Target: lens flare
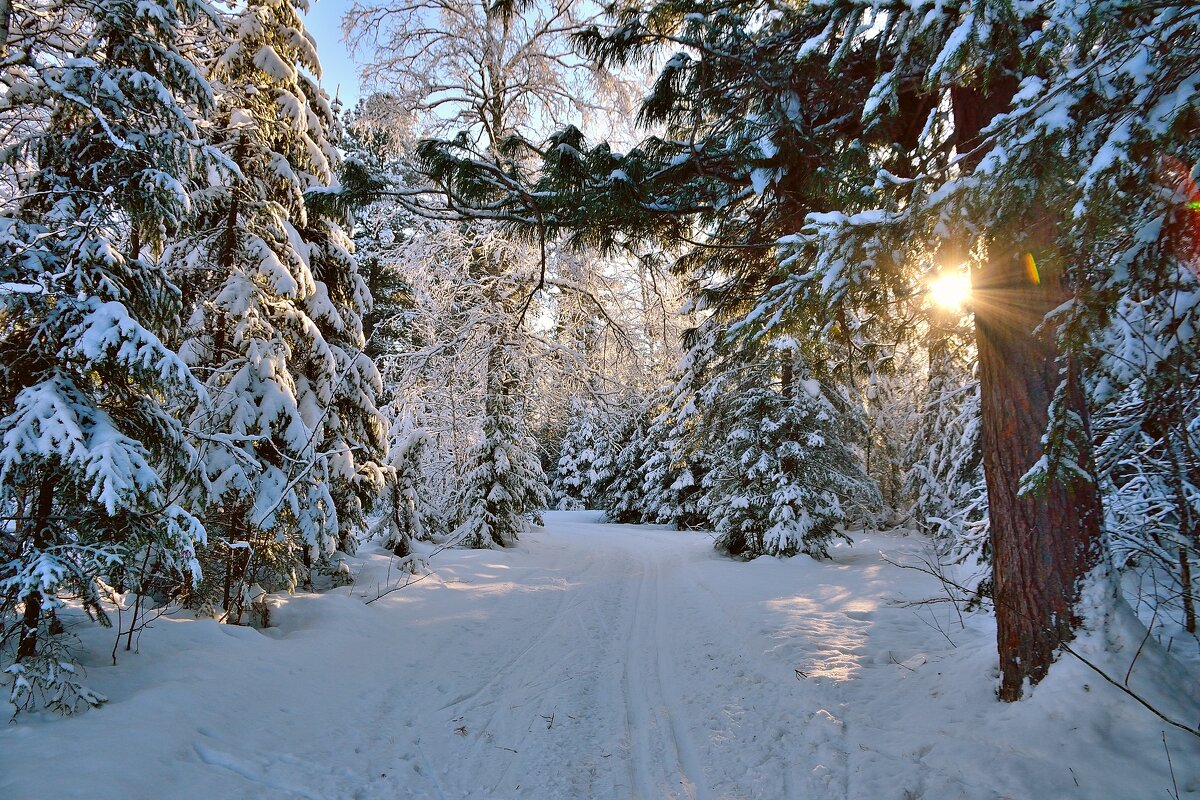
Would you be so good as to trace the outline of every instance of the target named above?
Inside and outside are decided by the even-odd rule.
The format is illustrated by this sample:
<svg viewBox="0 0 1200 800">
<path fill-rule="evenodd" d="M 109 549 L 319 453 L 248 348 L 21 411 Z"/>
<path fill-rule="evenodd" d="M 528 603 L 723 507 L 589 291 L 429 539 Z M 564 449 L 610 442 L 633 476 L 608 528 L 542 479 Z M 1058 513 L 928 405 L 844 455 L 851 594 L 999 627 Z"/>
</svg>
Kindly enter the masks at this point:
<svg viewBox="0 0 1200 800">
<path fill-rule="evenodd" d="M 965 305 L 969 302 L 971 293 L 970 278 L 966 272 L 943 272 L 935 276 L 928 284 L 929 297 L 933 303 L 945 309 L 954 311 L 963 309 Z"/>
<path fill-rule="evenodd" d="M 1160 161 L 1163 181 L 1181 197 L 1180 208 L 1169 211 L 1166 215 L 1162 238 L 1168 252 L 1188 267 L 1200 277 L 1200 190 L 1194 177 L 1195 169 L 1177 158 L 1168 155 L 1162 157 Z"/>
<path fill-rule="evenodd" d="M 1027 279 L 1028 278 L 1033 285 L 1040 285 L 1040 276 L 1035 259 L 1031 253 L 1025 253 L 1022 257 Z"/>
</svg>

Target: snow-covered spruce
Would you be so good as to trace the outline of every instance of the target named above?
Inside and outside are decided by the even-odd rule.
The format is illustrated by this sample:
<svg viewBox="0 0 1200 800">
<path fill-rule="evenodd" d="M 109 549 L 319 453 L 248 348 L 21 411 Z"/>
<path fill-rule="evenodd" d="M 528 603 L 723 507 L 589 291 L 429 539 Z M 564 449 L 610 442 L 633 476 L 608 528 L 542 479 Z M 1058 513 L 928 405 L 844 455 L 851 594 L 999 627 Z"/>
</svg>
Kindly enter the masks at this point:
<svg viewBox="0 0 1200 800">
<path fill-rule="evenodd" d="M 610 482 L 615 478 L 613 445 L 610 432 L 604 428 L 604 419 L 599 409 L 576 400 L 571 403 L 571 419 L 566 435 L 562 441 L 552 489 L 558 507 L 568 509 L 576 508 L 589 509 L 602 507 Z"/>
<path fill-rule="evenodd" d="M 716 349 L 717 326 L 706 326 L 705 334 L 692 344 L 674 375 L 676 379 L 668 391 L 664 393 L 661 409 L 647 431 L 647 459 L 643 467 L 642 500 L 644 521 L 671 524 L 679 528 L 698 528 L 710 526 L 703 504 L 703 488 L 705 477 L 712 466 L 712 457 L 706 446 L 710 443 L 698 396 L 717 356 Z"/>
<path fill-rule="evenodd" d="M 513 393 L 515 384 L 503 363 L 504 349 L 498 346 L 488 358 L 489 385 L 485 403 L 480 437 L 470 454 L 459 495 L 459 522 L 454 532 L 455 539 L 468 547 L 481 548 L 513 545 L 530 522 L 541 523 L 541 510 L 549 505 L 551 496 L 533 441 L 523 427 L 518 400 Z"/>
<path fill-rule="evenodd" d="M 367 516 L 392 476 L 383 464 L 387 443 L 387 423 L 377 405 L 384 389 L 379 369 L 368 353 L 363 321 L 372 310 L 372 295 L 364 277 L 360 273 L 352 242 L 343 228 L 353 224 L 354 210 L 337 201 L 337 190 L 319 186 L 307 194 L 307 224 L 300 232 L 310 245 L 309 256 L 316 291 L 307 301 L 308 311 L 333 356 L 335 371 L 331 396 L 324 401 L 324 418 L 320 426 L 323 436 L 317 447 L 326 464 L 325 475 L 337 514 L 339 549 L 352 553 L 357 545 L 357 536 L 367 528 Z M 308 83 L 314 108 L 327 114 L 314 132 L 319 135 L 324 130 L 331 138 L 339 132 L 335 117 L 329 113 L 323 93 Z"/>
<path fill-rule="evenodd" d="M 806 381 L 788 396 L 769 388 L 750 387 L 738 392 L 722 404 L 728 427 L 713 470 L 707 475 L 704 505 L 718 535 L 717 547 L 739 556 L 807 554 L 815 558 L 827 558 L 831 542 L 850 539 L 841 529 L 854 508 L 868 498 L 878 503 L 878 492 L 861 467 L 858 454 L 851 448 L 842 416 L 824 396 L 817 381 Z"/>
<path fill-rule="evenodd" d="M 214 58 L 209 72 L 219 99 L 205 133 L 238 170 L 230 179 L 219 176 L 193 196 L 200 213 L 187 237 L 174 244 L 167 257 L 174 275 L 186 286 L 187 337 L 181 352 L 208 389 L 212 404 L 198 408 L 189 423 L 203 443 L 203 469 L 214 497 L 207 516 L 211 536 L 205 585 L 195 602 L 239 619 L 243 586 L 291 587 L 304 578 L 313 558 L 328 555 L 361 524 L 368 497 L 381 486 L 383 473 L 378 465 L 384 430 L 374 406 L 379 381 L 373 366 L 362 355 L 361 317 L 369 302 L 338 222 L 328 213 L 310 213 L 306 194 L 330 185 L 338 154 L 331 140 L 334 117 L 324 94 L 307 75 L 320 72 L 313 41 L 304 28 L 299 7 L 290 1 L 250 0 L 227 19 L 230 38 Z"/>
<path fill-rule="evenodd" d="M 638 523 L 643 521 L 645 510 L 645 500 L 643 486 L 645 479 L 644 471 L 653 450 L 653 443 L 648 437 L 649 424 L 645 407 L 640 407 L 628 416 L 619 432 L 614 445 L 616 452 L 613 469 L 614 473 L 607 496 L 606 514 L 615 523 Z"/>
<path fill-rule="evenodd" d="M 75 597 L 104 624 L 109 590 L 145 590 L 147 564 L 165 579 L 169 591 L 178 592 L 203 576 L 195 555 L 206 533 L 191 511 L 203 498 L 205 487 L 193 475 L 196 454 L 172 410 L 204 400 L 204 391 L 183 361 L 168 347 L 180 308 L 180 291 L 154 261 L 154 254 L 193 212 L 189 192 L 197 175 L 221 159 L 200 145 L 191 114 L 212 109 L 212 89 L 190 58 L 188 32 L 212 30 L 211 8 L 196 1 L 101 0 L 93 3 L 65 2 L 3 19 L 12 41 L 25 41 L 25 57 L 7 64 L 3 110 L 8 136 L 0 158 L 17 178 L 0 209 L 0 283 L 20 289 L 0 293 L 0 512 L 8 520 L 0 537 L 0 653 L 12 678 L 12 702 L 21 709 L 43 702 L 68 711 L 103 699 L 82 688 L 64 650 L 54 613 L 65 594 Z"/>
<path fill-rule="evenodd" d="M 411 414 L 405 414 L 396 421 L 390 433 L 391 444 L 388 455 L 388 463 L 393 472 L 384 513 L 376 528 L 384 547 L 390 550 L 399 558 L 407 558 L 413 554 L 413 541 L 427 539 L 429 512 L 423 473 L 423 455 L 430 442 L 428 434 L 414 426 Z"/>
</svg>

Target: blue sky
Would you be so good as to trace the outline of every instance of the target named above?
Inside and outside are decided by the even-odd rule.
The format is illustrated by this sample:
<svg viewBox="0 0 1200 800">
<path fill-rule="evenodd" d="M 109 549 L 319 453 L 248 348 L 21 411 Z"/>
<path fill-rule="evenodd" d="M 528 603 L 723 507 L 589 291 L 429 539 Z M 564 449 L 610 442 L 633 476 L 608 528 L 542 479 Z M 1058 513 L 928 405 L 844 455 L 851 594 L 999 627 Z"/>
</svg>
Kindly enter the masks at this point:
<svg viewBox="0 0 1200 800">
<path fill-rule="evenodd" d="M 315 0 L 311 5 L 311 10 L 305 17 L 307 28 L 316 40 L 323 71 L 322 84 L 332 97 L 338 92 L 346 107 L 351 107 L 357 100 L 360 93 L 356 69 L 341 38 L 341 18 L 352 0 Z"/>
</svg>

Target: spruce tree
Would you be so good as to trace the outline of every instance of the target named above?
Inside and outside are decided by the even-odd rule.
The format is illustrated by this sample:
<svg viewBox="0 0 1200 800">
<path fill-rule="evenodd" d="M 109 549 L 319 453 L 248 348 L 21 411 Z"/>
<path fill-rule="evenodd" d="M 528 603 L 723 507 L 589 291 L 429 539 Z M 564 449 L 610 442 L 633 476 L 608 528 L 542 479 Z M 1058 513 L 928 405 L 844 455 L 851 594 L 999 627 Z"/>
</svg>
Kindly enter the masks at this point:
<svg viewBox="0 0 1200 800">
<path fill-rule="evenodd" d="M 664 394 L 663 407 L 648 429 L 647 439 L 654 444 L 642 469 L 643 514 L 645 521 L 672 525 L 677 528 L 707 528 L 711 525 L 704 508 L 704 481 L 714 462 L 708 447 L 711 441 L 703 413 L 705 406 L 699 395 L 714 376 L 714 367 L 719 359 L 718 349 L 719 325 L 711 324 L 689 334 L 690 346 L 680 365 L 673 375 L 674 383 Z"/>
<path fill-rule="evenodd" d="M 329 138 L 333 110 L 308 74 L 320 74 L 314 45 L 292 1 L 249 0 L 226 20 L 232 38 L 217 51 L 209 71 L 219 98 L 206 134 L 238 170 L 233 181 L 216 181 L 193 196 L 201 214 L 187 237 L 176 243 L 168 255 L 177 279 L 186 286 L 187 328 L 182 353 L 205 383 L 213 403 L 197 410 L 190 424 L 204 438 L 204 471 L 215 499 L 207 518 L 214 537 L 204 599 L 236 619 L 241 614 L 243 589 L 248 585 L 291 586 L 302 578 L 313 557 L 331 553 L 346 532 L 338 515 L 345 511 L 352 523 L 362 513 L 358 492 L 360 457 L 369 464 L 378 440 L 372 394 L 373 368 L 355 354 L 361 343 L 360 315 L 366 298 L 339 228 L 331 217 L 309 212 L 306 193 L 329 185 L 338 154 Z M 367 481 L 375 481 L 379 471 L 369 465 Z"/>
<path fill-rule="evenodd" d="M 585 405 L 577 399 L 572 401 L 570 422 L 561 446 L 552 491 L 560 507 L 589 509 L 600 508 L 614 475 L 614 456 L 609 435 L 604 429 L 604 419 L 597 408 Z"/>
<path fill-rule="evenodd" d="M 645 469 L 651 455 L 656 448 L 648 433 L 647 408 L 638 408 L 626 421 L 616 440 L 613 476 L 608 492 L 606 512 L 609 519 L 617 523 L 639 523 L 644 521 L 646 504 L 643 486 L 645 479 Z"/>
<path fill-rule="evenodd" d="M 371 293 L 371 307 L 363 318 L 367 354 L 384 368 L 395 357 L 417 348 L 409 323 L 415 302 L 413 285 L 407 272 L 411 261 L 406 251 L 412 239 L 426 232 L 432 225 L 413 214 L 394 194 L 403 194 L 419 184 L 411 164 L 413 143 L 411 116 L 392 95 L 378 93 L 367 96 L 345 116 L 339 147 L 343 153 L 337 194 L 355 206 L 352 229 L 359 272 Z"/>
<path fill-rule="evenodd" d="M 721 396 L 714 413 L 723 419 L 713 427 L 729 431 L 715 444 L 716 465 L 706 480 L 705 507 L 718 535 L 716 546 L 736 556 L 751 557 L 762 555 L 790 556 L 803 553 L 818 559 L 829 557 L 828 546 L 836 540 L 851 541 L 843 529 L 848 521 L 871 520 L 880 510 L 879 490 L 862 468 L 862 459 L 852 444 L 862 438 L 861 420 L 831 402 L 818 382 L 809 378 L 775 389 L 763 377 L 746 385 L 720 387 Z"/>
<path fill-rule="evenodd" d="M 411 414 L 406 414 L 398 419 L 390 432 L 391 444 L 388 455 L 388 463 L 394 473 L 389 485 L 390 493 L 385 506 L 386 510 L 376 529 L 382 533 L 383 546 L 392 551 L 399 559 L 412 555 L 412 541 L 428 538 L 426 487 L 423 477 L 423 454 L 430 441 L 427 434 L 414 426 Z"/>
<path fill-rule="evenodd" d="M 703 507 L 703 482 L 711 462 L 700 441 L 685 424 L 680 423 L 669 412 L 665 412 L 651 424 L 647 437 L 649 441 L 658 443 L 658 447 L 652 449 L 642 468 L 642 521 L 671 525 L 679 529 L 704 528 L 710 526 Z"/>
<path fill-rule="evenodd" d="M 80 688 L 48 625 L 63 593 L 73 594 L 104 623 L 103 582 L 123 590 L 141 582 L 138 565 L 151 559 L 180 586 L 202 578 L 195 550 L 205 539 L 204 529 L 193 513 L 205 490 L 194 478 L 195 454 L 171 408 L 203 401 L 204 391 L 185 363 L 164 342 L 172 340 L 181 304 L 180 291 L 153 258 L 163 241 L 186 224 L 192 211 L 189 190 L 205 169 L 219 170 L 219 157 L 203 148 L 190 114 L 212 109 L 212 91 L 187 50 L 192 33 L 213 30 L 211 11 L 201 3 L 116 0 L 86 4 L 66 3 L 46 11 L 61 25 L 61 37 L 26 32 L 34 43 L 22 65 L 24 92 L 7 94 L 3 116 L 38 121 L 12 130 L 0 158 L 22 178 L 0 212 L 0 448 L 0 507 L 16 524 L 0 535 L 0 599 L 4 627 L 0 653 L 15 657 L 12 702 L 25 708 L 39 696 L 64 710 L 103 699 Z M 177 486 L 192 486 L 191 500 L 178 501 Z"/>
<path fill-rule="evenodd" d="M 353 201 L 348 202 L 340 187 L 317 186 L 306 194 L 307 225 L 299 231 L 309 246 L 309 258 L 316 292 L 307 300 L 307 308 L 333 358 L 335 369 L 330 398 L 324 400 L 323 438 L 317 445 L 324 461 L 324 480 L 328 483 L 338 520 L 338 548 L 351 554 L 357 547 L 356 535 L 367 530 L 367 517 L 391 476 L 382 463 L 387 449 L 387 424 L 377 405 L 384 390 L 379 370 L 369 352 L 364 325 L 373 308 L 372 293 L 362 273 L 346 228 L 353 226 L 356 214 Z M 319 122 L 312 133 L 335 141 L 342 129 L 324 101 L 323 93 L 309 83 L 310 101 Z M 331 168 L 340 167 L 340 158 L 331 158 Z"/>
<path fill-rule="evenodd" d="M 506 348 L 497 345 L 488 356 L 488 381 L 480 436 L 469 456 L 459 495 L 459 521 L 454 533 L 456 539 L 471 548 L 511 547 L 526 529 L 529 520 L 541 525 L 541 510 L 550 504 L 552 498 L 532 438 L 524 428 L 519 403 L 513 392 L 517 384 L 505 362 Z"/>
</svg>

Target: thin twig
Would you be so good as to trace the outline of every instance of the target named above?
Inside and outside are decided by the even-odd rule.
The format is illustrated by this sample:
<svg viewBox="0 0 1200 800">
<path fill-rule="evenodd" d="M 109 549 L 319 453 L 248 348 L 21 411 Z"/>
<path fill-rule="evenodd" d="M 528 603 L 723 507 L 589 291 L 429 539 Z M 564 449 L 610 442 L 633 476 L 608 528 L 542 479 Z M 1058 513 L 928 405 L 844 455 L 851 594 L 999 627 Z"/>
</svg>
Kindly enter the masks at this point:
<svg viewBox="0 0 1200 800">
<path fill-rule="evenodd" d="M 1156 604 L 1150 621 L 1147 627 L 1146 632 L 1125 675 L 1124 683 L 1128 685 L 1135 665 L 1142 652 L 1145 645 L 1152 632 L 1153 627 L 1160 606 Z"/>
<path fill-rule="evenodd" d="M 1176 800 L 1180 800 L 1180 794 L 1168 745 L 1166 740 L 1165 731 L 1161 733 L 1168 764 L 1174 790 L 1173 796 Z"/>
<path fill-rule="evenodd" d="M 1200 729 L 1172 719 L 1139 695 L 1108 674 L 1098 666 L 1077 652 L 1066 641 L 1059 644 L 1062 650 L 1078 660 L 1095 672 L 1106 681 L 1127 695 L 1168 724 L 1192 735 L 1200 739 Z M 943 576 L 939 576 L 929 570 L 913 565 L 906 565 L 890 562 L 902 568 L 911 569 L 933 575 L 956 589 L 969 593 L 968 589 Z M 995 597 L 991 598 L 995 602 Z"/>
</svg>

